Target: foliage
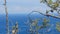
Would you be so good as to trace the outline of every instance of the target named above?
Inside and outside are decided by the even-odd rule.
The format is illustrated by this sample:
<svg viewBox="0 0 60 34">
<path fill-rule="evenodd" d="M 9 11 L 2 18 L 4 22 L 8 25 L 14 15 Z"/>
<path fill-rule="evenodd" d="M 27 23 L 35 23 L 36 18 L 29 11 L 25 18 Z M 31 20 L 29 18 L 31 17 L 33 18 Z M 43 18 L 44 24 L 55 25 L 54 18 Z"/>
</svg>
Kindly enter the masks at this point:
<svg viewBox="0 0 60 34">
<path fill-rule="evenodd" d="M 50 16 L 55 18 L 59 18 L 60 20 L 60 0 L 41 0 L 42 3 L 46 3 L 47 6 L 50 7 L 50 8 L 51 9 L 46 11 L 46 15 L 44 16 Z M 50 12 L 55 12 L 53 11 L 57 12 L 58 15 L 57 16 L 48 14 Z"/>
<path fill-rule="evenodd" d="M 49 20 L 45 18 L 43 20 L 43 27 L 44 27 L 48 26 Z"/>
<path fill-rule="evenodd" d="M 40 33 L 37 31 L 43 28 L 46 28 L 48 26 L 49 20 L 45 18 L 44 18 L 41 26 L 38 25 L 38 21 L 40 20 L 37 19 L 32 22 L 32 24 L 30 24 L 30 28 L 31 28 L 30 30 L 33 34 L 33 30 L 36 34 Z M 35 29 L 32 28 L 35 27 Z M 40 23 L 41 23 L 41 22 L 40 21 Z"/>
<path fill-rule="evenodd" d="M 56 25 L 57 32 L 58 30 L 60 33 L 60 22 L 57 22 Z"/>
<path fill-rule="evenodd" d="M 42 23 L 43 24 L 39 26 L 38 23 L 39 20 L 37 19 L 35 20 L 29 19 L 31 24 L 30 25 L 30 30 L 33 34 L 35 32 L 37 34 L 39 33 L 38 30 L 43 29 L 51 25 L 47 24 L 49 23 L 49 20 L 45 18 L 44 18 Z M 50 12 L 54 12 L 55 9 L 57 13 L 58 8 L 57 10 L 57 7 L 59 7 L 59 5 L 58 1 L 54 2 L 51 0 L 43 0 L 40 2 L 46 3 L 49 8 L 50 6 L 51 10 L 47 10 L 46 13 L 46 14 L 44 14 L 40 12 L 36 11 L 31 11 L 33 12 L 29 13 L 29 15 L 34 12 L 36 12 L 45 16 L 50 16 L 56 18 L 60 18 L 60 17 L 59 17 L 52 15 L 48 14 Z M 58 30 L 60 31 L 59 28 L 60 30 L 60 27 L 57 23 L 56 28 Z M 35 28 L 36 29 L 33 28 L 34 26 Z M 41 23 L 41 22 L 40 21 L 40 23 Z"/>
</svg>

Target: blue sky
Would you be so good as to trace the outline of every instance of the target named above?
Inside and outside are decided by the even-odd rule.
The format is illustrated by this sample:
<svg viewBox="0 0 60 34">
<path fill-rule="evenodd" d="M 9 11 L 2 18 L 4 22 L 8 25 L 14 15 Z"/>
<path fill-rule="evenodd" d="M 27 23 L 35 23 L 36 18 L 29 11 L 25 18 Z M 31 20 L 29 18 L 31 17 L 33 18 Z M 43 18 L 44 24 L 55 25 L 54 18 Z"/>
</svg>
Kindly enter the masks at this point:
<svg viewBox="0 0 60 34">
<path fill-rule="evenodd" d="M 30 13 L 30 12 L 35 10 L 40 11 L 44 13 L 43 10 L 44 12 L 47 8 L 47 10 L 51 8 L 47 7 L 47 5 L 43 4 L 40 3 L 40 0 L 7 0 L 7 6 L 9 15 L 10 14 L 23 14 Z M 4 3 L 4 0 L 0 0 L 0 14 L 5 14 L 3 3 Z"/>
<path fill-rule="evenodd" d="M 11 14 L 17 14 L 24 13 L 28 13 L 34 10 L 40 9 L 41 8 L 40 5 L 40 0 L 7 0 L 8 13 Z M 5 14 L 3 3 L 4 3 L 4 0 L 0 0 L 0 14 Z"/>
</svg>

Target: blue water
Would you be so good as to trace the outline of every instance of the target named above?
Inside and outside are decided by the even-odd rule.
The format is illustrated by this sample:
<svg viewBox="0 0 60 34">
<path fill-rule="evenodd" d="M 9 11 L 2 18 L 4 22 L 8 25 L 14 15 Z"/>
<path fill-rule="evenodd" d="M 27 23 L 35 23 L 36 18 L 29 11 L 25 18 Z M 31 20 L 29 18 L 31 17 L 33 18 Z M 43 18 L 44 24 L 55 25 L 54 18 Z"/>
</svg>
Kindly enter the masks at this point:
<svg viewBox="0 0 60 34">
<path fill-rule="evenodd" d="M 9 23 L 9 27 L 11 31 L 12 27 L 10 26 L 12 26 L 16 23 L 17 20 L 19 26 L 19 30 L 20 29 L 18 33 L 19 34 L 29 34 L 29 32 L 25 31 L 30 28 L 26 25 L 24 24 L 28 21 L 27 14 L 15 14 L 13 15 L 8 15 Z M 60 22 L 60 19 L 55 18 L 51 17 L 49 17 L 50 21 L 50 24 L 54 24 L 54 26 L 52 27 L 50 32 L 45 33 L 45 31 L 43 29 L 44 33 L 42 34 L 60 34 L 60 32 L 59 32 L 55 29 L 56 25 L 56 22 Z M 0 15 L 0 34 L 6 34 L 6 22 L 5 17 L 6 19 L 5 15 Z M 41 15 L 34 15 L 32 16 L 33 15 L 29 16 L 32 18 L 30 19 L 42 18 L 47 18 L 48 20 L 48 17 Z M 42 32 L 41 31 L 41 33 L 42 33 Z M 13 25 L 12 25 L 12 24 L 13 24 Z"/>
</svg>

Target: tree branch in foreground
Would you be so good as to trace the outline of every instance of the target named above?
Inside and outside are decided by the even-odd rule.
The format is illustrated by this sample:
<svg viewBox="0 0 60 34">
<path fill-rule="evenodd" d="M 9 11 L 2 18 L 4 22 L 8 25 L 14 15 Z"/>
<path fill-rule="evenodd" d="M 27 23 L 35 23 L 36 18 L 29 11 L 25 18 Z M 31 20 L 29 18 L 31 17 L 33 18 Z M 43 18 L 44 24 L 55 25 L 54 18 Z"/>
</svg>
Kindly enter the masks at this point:
<svg viewBox="0 0 60 34">
<path fill-rule="evenodd" d="M 60 19 L 60 17 L 59 16 L 55 16 L 48 14 L 44 14 L 38 11 L 33 11 L 28 14 L 29 15 L 33 13 L 36 12 L 42 15 L 49 17 L 57 18 Z"/>
</svg>

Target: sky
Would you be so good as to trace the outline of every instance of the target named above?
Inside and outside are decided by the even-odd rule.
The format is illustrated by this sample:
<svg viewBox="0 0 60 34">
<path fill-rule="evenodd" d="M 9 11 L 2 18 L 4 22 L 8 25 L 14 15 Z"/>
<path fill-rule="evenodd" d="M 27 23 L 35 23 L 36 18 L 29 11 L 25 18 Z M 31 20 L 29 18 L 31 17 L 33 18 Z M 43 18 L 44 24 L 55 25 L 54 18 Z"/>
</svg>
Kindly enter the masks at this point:
<svg viewBox="0 0 60 34">
<path fill-rule="evenodd" d="M 40 3 L 40 0 L 6 0 L 7 2 L 8 14 L 27 14 L 31 12 L 32 11 L 39 11 L 44 13 L 46 9 L 47 9 L 47 10 L 51 8 L 47 7 L 47 5 Z M 5 12 L 3 4 L 4 4 L 4 0 L 0 0 L 0 14 L 5 14 Z"/>
</svg>

